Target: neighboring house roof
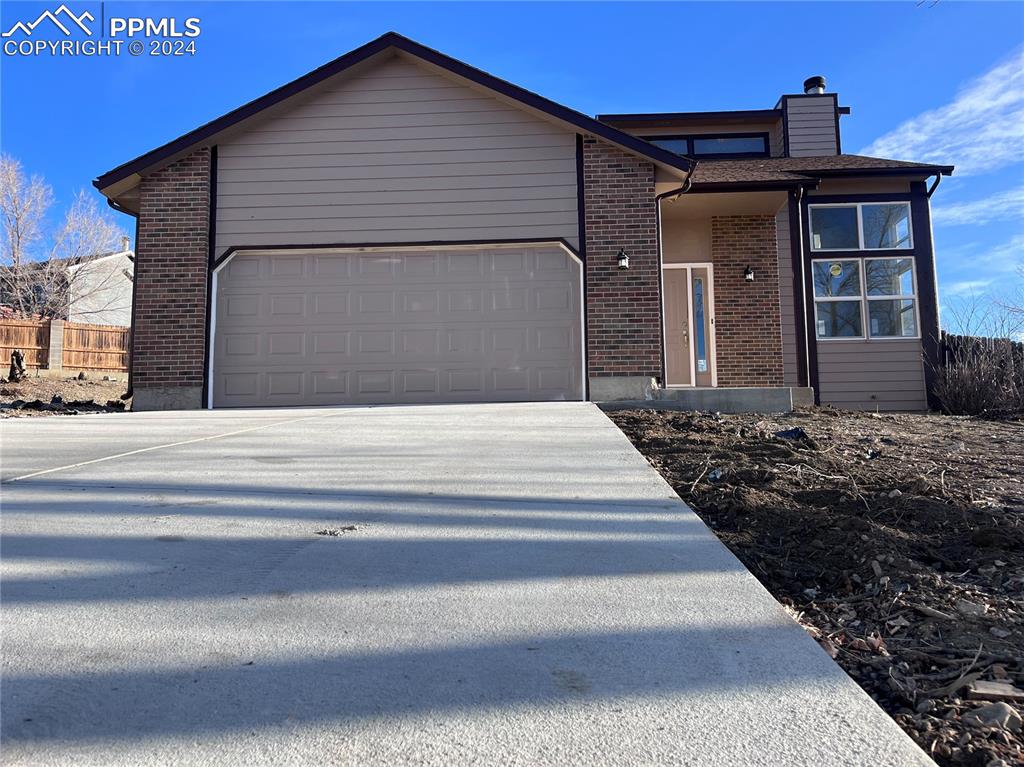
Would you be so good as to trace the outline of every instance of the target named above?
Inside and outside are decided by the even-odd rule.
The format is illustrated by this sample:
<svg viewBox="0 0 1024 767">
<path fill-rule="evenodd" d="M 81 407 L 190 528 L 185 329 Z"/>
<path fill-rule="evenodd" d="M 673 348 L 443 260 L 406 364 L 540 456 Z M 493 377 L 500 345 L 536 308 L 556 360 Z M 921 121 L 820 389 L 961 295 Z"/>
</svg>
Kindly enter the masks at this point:
<svg viewBox="0 0 1024 767">
<path fill-rule="evenodd" d="M 602 122 L 431 49 L 394 32 L 388 32 L 380 37 L 283 86 L 159 147 L 101 175 L 92 184 L 106 194 L 110 187 L 135 175 L 159 168 L 207 141 L 212 137 L 321 82 L 390 49 L 399 51 L 491 90 L 539 114 L 583 133 L 592 134 L 629 152 L 649 159 L 660 167 L 685 175 L 691 172 L 695 163 L 690 159 L 661 148 Z"/>
<path fill-rule="evenodd" d="M 793 185 L 806 184 L 822 178 L 846 175 L 951 175 L 954 167 L 878 158 L 849 154 L 827 156 L 709 160 L 701 160 L 692 176 L 694 187 L 734 184 L 789 184 Z"/>
</svg>

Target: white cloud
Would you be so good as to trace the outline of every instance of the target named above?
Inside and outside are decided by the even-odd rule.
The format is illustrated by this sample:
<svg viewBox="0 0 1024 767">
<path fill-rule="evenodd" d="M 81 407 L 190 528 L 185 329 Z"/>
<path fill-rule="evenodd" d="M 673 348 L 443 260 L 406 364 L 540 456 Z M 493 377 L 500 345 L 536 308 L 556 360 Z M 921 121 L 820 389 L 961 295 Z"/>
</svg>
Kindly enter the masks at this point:
<svg viewBox="0 0 1024 767">
<path fill-rule="evenodd" d="M 941 205 L 934 208 L 932 212 L 933 222 L 937 225 L 985 224 L 999 220 L 1024 220 L 1024 186 L 1018 188 L 994 194 L 987 198 L 979 200 Z"/>
<path fill-rule="evenodd" d="M 860 151 L 864 155 L 955 165 L 958 175 L 977 174 L 1011 165 L 1024 159 L 1024 47 L 985 74 L 964 86 L 950 103 L 913 117 Z"/>
<path fill-rule="evenodd" d="M 977 295 L 983 293 L 991 284 L 993 280 L 988 279 L 982 280 L 968 280 L 955 282 L 947 286 L 942 286 L 941 293 L 947 297 L 954 297 L 966 295 Z"/>
</svg>

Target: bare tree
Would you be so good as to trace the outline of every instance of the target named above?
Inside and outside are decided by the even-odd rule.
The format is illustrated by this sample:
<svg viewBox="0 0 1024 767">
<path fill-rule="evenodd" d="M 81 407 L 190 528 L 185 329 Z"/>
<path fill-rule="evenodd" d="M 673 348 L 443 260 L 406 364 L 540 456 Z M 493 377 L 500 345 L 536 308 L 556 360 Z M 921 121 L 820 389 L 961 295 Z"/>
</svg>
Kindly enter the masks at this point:
<svg viewBox="0 0 1024 767">
<path fill-rule="evenodd" d="M 87 296 L 97 313 L 111 309 L 105 304 L 124 300 L 123 292 L 112 289 L 126 276 L 117 271 L 93 265 L 94 257 L 123 250 L 123 233 L 111 217 L 102 210 L 93 198 L 80 190 L 58 227 L 49 229 L 46 215 L 53 202 L 52 190 L 40 176 L 26 176 L 19 161 L 3 154 L 0 158 L 0 217 L 2 224 L 0 247 L 0 302 L 9 306 L 12 312 L 21 317 L 66 318 L 72 296 L 79 300 Z"/>
</svg>

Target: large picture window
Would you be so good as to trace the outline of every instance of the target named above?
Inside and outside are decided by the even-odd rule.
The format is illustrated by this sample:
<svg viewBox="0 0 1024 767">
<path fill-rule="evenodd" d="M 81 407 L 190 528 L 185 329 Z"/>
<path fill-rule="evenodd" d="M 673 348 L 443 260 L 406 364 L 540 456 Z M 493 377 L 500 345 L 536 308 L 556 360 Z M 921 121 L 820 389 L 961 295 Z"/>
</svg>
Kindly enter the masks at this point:
<svg viewBox="0 0 1024 767">
<path fill-rule="evenodd" d="M 910 205 L 906 202 L 887 203 L 860 203 L 809 206 L 811 250 L 817 251 L 873 250 L 909 249 L 913 247 L 911 230 Z"/>
<path fill-rule="evenodd" d="M 814 295 L 816 334 L 819 339 L 875 339 L 914 338 L 918 336 L 916 281 L 913 258 L 905 257 L 812 260 L 812 275 Z"/>
</svg>

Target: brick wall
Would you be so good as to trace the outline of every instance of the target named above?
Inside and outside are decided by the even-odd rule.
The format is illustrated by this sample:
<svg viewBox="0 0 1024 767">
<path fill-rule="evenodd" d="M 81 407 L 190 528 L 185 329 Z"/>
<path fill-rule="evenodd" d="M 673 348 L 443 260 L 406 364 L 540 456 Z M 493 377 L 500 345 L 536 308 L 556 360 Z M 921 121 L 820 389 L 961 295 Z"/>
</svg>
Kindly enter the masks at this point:
<svg viewBox="0 0 1024 767">
<path fill-rule="evenodd" d="M 144 178 L 140 185 L 140 206 L 135 272 L 136 288 L 132 378 L 136 405 L 147 402 L 147 390 L 164 390 L 176 387 L 202 390 L 204 365 L 208 248 L 210 176 L 210 151 L 204 148 Z M 165 396 L 159 397 L 161 406 L 201 406 L 193 390 L 187 400 L 176 405 Z"/>
<path fill-rule="evenodd" d="M 718 382 L 718 386 L 782 386 L 784 378 L 780 310 L 778 254 L 775 217 L 762 215 L 712 217 L 712 251 Z M 745 281 L 744 272 L 748 266 L 755 272 L 755 281 Z"/>
<path fill-rule="evenodd" d="M 589 137 L 583 137 L 584 200 L 585 204 L 589 376 L 594 377 L 621 376 L 660 376 L 662 367 L 659 268 L 657 248 L 654 165 Z M 618 270 L 617 255 L 621 247 L 630 255 L 630 270 Z"/>
</svg>

